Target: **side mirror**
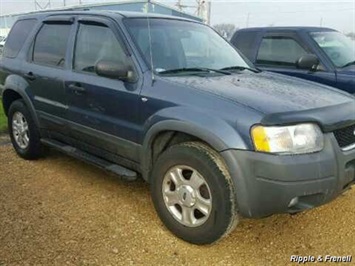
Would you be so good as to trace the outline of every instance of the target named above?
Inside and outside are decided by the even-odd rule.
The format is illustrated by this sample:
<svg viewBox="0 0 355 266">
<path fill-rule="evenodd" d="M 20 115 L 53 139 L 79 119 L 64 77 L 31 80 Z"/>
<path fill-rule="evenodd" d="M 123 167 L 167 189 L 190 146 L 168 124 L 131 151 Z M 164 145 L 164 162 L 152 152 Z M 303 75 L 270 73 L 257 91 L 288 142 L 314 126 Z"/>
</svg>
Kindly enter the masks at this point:
<svg viewBox="0 0 355 266">
<path fill-rule="evenodd" d="M 118 79 L 123 81 L 127 81 L 131 80 L 133 76 L 133 72 L 129 66 L 123 63 L 122 64 L 111 61 L 106 60 L 102 60 L 97 63 L 95 67 L 95 71 L 97 75 L 115 79 Z"/>
<path fill-rule="evenodd" d="M 315 55 L 311 54 L 307 54 L 298 59 L 296 63 L 297 68 L 301 69 L 312 70 L 316 70 L 317 66 L 319 65 L 319 61 L 317 57 Z"/>
</svg>

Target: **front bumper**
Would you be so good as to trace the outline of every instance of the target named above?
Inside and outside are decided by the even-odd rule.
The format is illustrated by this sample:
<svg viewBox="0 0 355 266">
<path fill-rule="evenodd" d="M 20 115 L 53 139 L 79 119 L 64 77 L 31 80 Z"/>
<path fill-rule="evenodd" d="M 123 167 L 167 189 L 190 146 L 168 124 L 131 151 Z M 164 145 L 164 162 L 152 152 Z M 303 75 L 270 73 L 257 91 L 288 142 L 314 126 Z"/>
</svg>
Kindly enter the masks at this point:
<svg viewBox="0 0 355 266">
<path fill-rule="evenodd" d="M 221 153 L 226 162 L 235 186 L 239 212 L 244 217 L 251 217 L 256 218 L 263 217 L 278 213 L 293 213 L 312 208 L 326 203 L 334 199 L 355 182 L 355 149 L 346 152 L 341 150 L 333 134 L 331 133 L 325 135 L 325 148 L 320 152 L 311 154 L 299 155 L 275 155 L 239 150 L 226 150 Z M 298 201 L 295 201 L 290 205 L 292 199 L 298 197 Z"/>
</svg>

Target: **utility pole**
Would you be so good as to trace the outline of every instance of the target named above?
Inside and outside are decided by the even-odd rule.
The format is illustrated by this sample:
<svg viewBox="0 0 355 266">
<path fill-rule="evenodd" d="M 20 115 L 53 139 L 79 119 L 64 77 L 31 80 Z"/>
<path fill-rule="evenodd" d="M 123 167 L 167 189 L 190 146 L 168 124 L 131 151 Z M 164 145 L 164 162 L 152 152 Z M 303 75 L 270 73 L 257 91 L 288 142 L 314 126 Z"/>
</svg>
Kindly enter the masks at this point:
<svg viewBox="0 0 355 266">
<path fill-rule="evenodd" d="M 320 22 L 320 27 L 324 26 L 323 25 L 323 17 L 321 17 Z"/>
<path fill-rule="evenodd" d="M 211 3 L 210 1 L 202 0 L 196 0 L 196 4 L 194 5 L 186 5 L 182 3 L 182 0 L 178 0 L 175 5 L 176 6 L 178 10 L 183 12 L 186 9 L 193 9 L 195 10 L 194 15 L 195 15 L 201 18 L 208 24 L 210 23 L 211 9 Z"/>
<path fill-rule="evenodd" d="M 211 15 L 212 7 L 212 3 L 213 2 L 209 1 L 207 3 L 207 13 L 206 18 L 206 22 L 209 26 L 211 23 Z"/>
<path fill-rule="evenodd" d="M 250 14 L 250 12 L 248 12 L 247 17 L 246 24 L 246 28 L 250 27 L 249 26 Z"/>
<path fill-rule="evenodd" d="M 180 0 L 178 0 L 176 4 L 176 6 L 179 11 L 183 11 L 184 6 L 182 5 L 182 1 Z"/>
<path fill-rule="evenodd" d="M 66 0 L 63 0 L 63 5 L 65 8 L 66 4 Z"/>
</svg>

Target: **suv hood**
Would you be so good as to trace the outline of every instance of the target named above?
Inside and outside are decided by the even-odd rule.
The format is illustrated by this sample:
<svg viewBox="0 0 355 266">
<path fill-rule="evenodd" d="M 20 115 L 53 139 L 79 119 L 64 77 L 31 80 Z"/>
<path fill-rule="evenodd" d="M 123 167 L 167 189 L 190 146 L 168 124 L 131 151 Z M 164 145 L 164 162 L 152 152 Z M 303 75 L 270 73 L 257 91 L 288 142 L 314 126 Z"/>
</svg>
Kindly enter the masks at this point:
<svg viewBox="0 0 355 266">
<path fill-rule="evenodd" d="M 289 123 L 295 122 L 301 120 L 313 120 L 309 117 L 316 113 L 324 118 L 318 117 L 318 121 L 321 124 L 337 123 L 343 120 L 355 122 L 355 98 L 344 92 L 330 87 L 304 80 L 273 73 L 263 72 L 257 74 L 244 72 L 240 74 L 233 74 L 229 76 L 207 77 L 192 76 L 176 77 L 164 77 L 164 79 L 200 90 L 214 94 L 225 99 L 248 107 L 264 114 L 264 122 L 268 124 Z M 329 120 L 330 118 L 327 109 L 335 109 L 331 113 L 339 114 L 328 122 L 319 120 Z M 285 114 L 292 114 L 292 116 L 288 115 L 285 121 Z M 295 114 L 302 114 L 296 118 Z M 340 111 L 343 107 L 345 112 Z M 280 116 L 274 115 L 279 113 Z M 281 113 L 283 118 L 281 120 Z"/>
</svg>

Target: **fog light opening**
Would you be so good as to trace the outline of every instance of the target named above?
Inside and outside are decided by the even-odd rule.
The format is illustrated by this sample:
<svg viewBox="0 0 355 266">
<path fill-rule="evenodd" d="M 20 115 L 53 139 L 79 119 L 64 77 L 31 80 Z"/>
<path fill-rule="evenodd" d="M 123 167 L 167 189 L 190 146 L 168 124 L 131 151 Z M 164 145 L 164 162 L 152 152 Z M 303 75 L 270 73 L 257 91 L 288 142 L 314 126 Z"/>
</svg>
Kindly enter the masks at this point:
<svg viewBox="0 0 355 266">
<path fill-rule="evenodd" d="M 289 208 L 293 207 L 298 204 L 299 200 L 299 197 L 296 197 L 292 199 L 291 200 L 288 206 Z"/>
</svg>

